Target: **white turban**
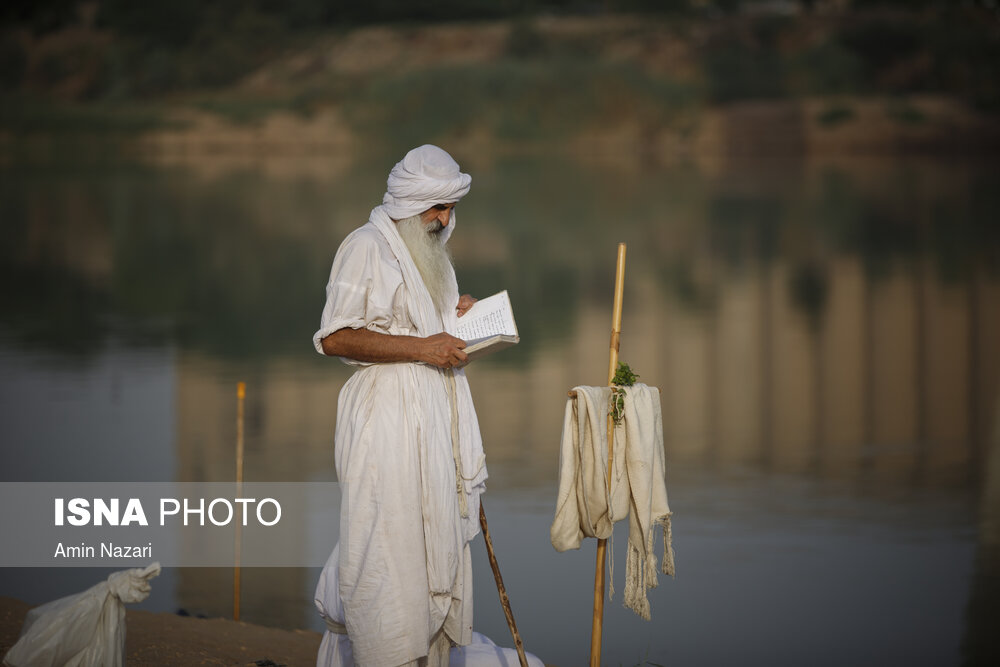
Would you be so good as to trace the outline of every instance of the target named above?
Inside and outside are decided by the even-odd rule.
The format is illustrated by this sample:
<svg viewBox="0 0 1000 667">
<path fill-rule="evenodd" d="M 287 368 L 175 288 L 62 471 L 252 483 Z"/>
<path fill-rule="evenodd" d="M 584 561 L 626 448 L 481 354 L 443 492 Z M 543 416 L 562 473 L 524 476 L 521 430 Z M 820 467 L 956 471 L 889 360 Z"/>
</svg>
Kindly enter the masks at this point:
<svg viewBox="0 0 1000 667">
<path fill-rule="evenodd" d="M 404 158 L 393 167 L 387 179 L 387 191 L 384 196 L 382 205 L 391 219 L 399 220 L 421 213 L 436 205 L 457 202 L 470 191 L 471 176 L 460 172 L 458 163 L 444 150 L 436 146 L 428 144 L 409 151 Z"/>
</svg>

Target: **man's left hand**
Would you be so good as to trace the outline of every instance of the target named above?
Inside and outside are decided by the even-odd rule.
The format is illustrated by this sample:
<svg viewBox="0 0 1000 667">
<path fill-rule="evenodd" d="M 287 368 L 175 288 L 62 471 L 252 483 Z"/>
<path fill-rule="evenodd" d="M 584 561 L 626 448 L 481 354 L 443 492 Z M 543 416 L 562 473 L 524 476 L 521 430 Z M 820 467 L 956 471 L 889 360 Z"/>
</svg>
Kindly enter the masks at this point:
<svg viewBox="0 0 1000 667">
<path fill-rule="evenodd" d="M 465 294 L 460 297 L 457 307 L 457 316 L 460 317 L 464 315 L 477 301 L 477 299 L 467 294 Z"/>
</svg>

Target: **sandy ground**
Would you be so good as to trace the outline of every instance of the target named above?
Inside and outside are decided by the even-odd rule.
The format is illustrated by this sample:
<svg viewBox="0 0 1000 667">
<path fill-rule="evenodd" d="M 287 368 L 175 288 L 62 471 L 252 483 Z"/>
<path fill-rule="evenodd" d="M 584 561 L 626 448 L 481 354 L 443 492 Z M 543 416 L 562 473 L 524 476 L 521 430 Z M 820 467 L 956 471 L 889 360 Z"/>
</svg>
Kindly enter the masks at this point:
<svg viewBox="0 0 1000 667">
<path fill-rule="evenodd" d="M 276 629 L 224 619 L 202 619 L 128 609 L 127 614 L 126 665 L 138 667 L 173 665 L 245 665 L 298 667 L 314 665 L 321 635 L 312 631 Z M 30 605 L 17 599 L 0 597 L 0 656 L 4 655 L 16 640 Z"/>
</svg>

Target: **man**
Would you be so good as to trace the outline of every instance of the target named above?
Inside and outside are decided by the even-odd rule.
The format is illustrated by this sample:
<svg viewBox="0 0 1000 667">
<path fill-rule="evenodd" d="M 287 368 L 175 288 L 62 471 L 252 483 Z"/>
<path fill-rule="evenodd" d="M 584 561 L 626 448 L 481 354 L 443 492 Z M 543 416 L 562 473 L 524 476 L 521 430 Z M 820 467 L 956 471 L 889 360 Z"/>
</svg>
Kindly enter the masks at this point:
<svg viewBox="0 0 1000 667">
<path fill-rule="evenodd" d="M 447 665 L 450 645 L 468 645 L 472 638 L 472 579 L 469 542 L 478 532 L 479 500 L 487 475 L 478 422 L 462 366 L 466 360 L 463 341 L 449 333 L 476 299 L 459 293 L 446 243 L 455 227 L 454 205 L 469 191 L 471 179 L 444 150 L 427 144 L 411 151 L 390 172 L 382 205 L 372 210 L 368 223 L 347 235 L 333 262 L 321 324 L 313 339 L 318 351 L 359 367 L 339 396 L 335 442 L 336 467 L 342 491 L 339 542 L 322 573 L 315 601 L 328 626 L 318 657 L 318 665 Z"/>
</svg>

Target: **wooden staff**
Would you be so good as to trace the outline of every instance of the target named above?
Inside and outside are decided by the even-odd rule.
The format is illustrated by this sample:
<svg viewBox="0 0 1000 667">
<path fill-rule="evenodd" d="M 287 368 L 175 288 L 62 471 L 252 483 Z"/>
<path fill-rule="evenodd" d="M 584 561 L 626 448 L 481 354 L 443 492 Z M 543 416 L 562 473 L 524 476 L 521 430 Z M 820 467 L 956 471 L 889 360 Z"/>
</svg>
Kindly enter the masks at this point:
<svg viewBox="0 0 1000 667">
<path fill-rule="evenodd" d="M 600 667 L 605 580 L 605 563 L 607 539 L 598 539 L 595 575 L 593 617 L 590 662 L 590 667 Z M 612 385 L 617 365 L 620 339 L 626 250 L 626 243 L 619 243 L 617 257 L 614 299 L 609 357 L 608 385 Z M 609 412 L 607 419 L 608 461 L 607 472 L 607 485 L 610 493 L 613 465 L 613 442 L 614 422 Z"/>
<path fill-rule="evenodd" d="M 237 433 L 236 466 L 237 497 L 242 497 L 243 471 L 244 447 L 244 414 L 245 382 L 237 382 Z M 240 617 L 241 531 L 241 524 L 237 520 L 235 528 L 235 552 L 233 618 L 238 621 Z"/>
<path fill-rule="evenodd" d="M 487 550 L 488 556 L 497 586 L 500 599 L 506 619 L 514 640 L 521 667 L 528 667 L 522 640 L 516 627 L 509 601 L 499 568 L 493 547 L 482 502 L 480 500 L 480 507 L 479 518 Z"/>
</svg>

